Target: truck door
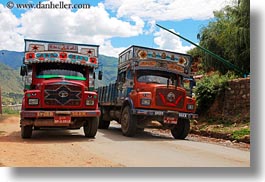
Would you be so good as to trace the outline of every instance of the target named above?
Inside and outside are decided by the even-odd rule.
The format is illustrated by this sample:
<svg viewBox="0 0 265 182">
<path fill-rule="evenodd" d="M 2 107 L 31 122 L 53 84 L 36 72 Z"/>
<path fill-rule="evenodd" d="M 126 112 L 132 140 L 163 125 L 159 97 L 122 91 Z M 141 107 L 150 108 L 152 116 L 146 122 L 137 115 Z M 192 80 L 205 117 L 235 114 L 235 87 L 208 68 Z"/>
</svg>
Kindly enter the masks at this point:
<svg viewBox="0 0 265 182">
<path fill-rule="evenodd" d="M 133 79 L 131 70 L 127 70 L 125 71 L 120 73 L 118 77 L 118 103 L 119 101 L 122 102 L 127 96 L 128 98 L 129 94 L 133 88 Z"/>
</svg>

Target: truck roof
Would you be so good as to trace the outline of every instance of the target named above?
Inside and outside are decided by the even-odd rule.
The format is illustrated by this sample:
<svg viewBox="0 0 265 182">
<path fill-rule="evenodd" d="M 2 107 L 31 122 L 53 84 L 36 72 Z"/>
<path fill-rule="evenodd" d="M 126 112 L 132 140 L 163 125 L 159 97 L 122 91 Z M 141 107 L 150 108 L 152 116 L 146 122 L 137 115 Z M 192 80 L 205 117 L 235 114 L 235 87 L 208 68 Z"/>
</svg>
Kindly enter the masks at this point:
<svg viewBox="0 0 265 182">
<path fill-rule="evenodd" d="M 192 56 L 188 54 L 186 54 L 170 51 L 164 50 L 145 47 L 133 45 L 128 48 L 119 54 L 119 61 L 118 65 L 119 71 L 121 71 L 127 69 L 129 64 L 133 63 L 134 69 L 139 70 L 144 70 L 142 69 L 151 70 L 167 70 L 173 72 L 177 74 L 188 75 L 191 73 L 190 70 L 192 63 Z"/>
<path fill-rule="evenodd" d="M 54 41 L 36 40 L 28 39 L 24 39 L 25 43 L 25 55 L 24 64 L 40 63 L 49 62 L 58 62 L 76 64 L 80 64 L 80 65 L 96 67 L 98 66 L 99 46 L 99 45 L 86 44 L 76 43 L 64 42 Z"/>
<path fill-rule="evenodd" d="M 120 56 L 124 53 L 133 48 L 148 49 L 149 50 L 160 51 L 170 53 L 174 53 L 172 54 L 176 53 L 180 55 L 183 55 L 190 56 L 192 55 L 177 52 L 173 51 L 164 50 L 162 49 L 152 48 L 141 46 L 136 45 L 132 45 L 126 49 L 119 54 L 119 56 Z"/>
<path fill-rule="evenodd" d="M 69 44 L 75 45 L 79 46 L 77 45 L 82 46 L 88 46 L 99 47 L 99 45 L 90 44 L 76 43 L 63 42 L 59 41 L 49 41 L 43 40 L 29 39 L 24 39 L 25 45 L 25 52 L 26 50 L 26 42 L 31 41 L 29 42 L 34 42 L 49 43 L 54 43 Z"/>
</svg>

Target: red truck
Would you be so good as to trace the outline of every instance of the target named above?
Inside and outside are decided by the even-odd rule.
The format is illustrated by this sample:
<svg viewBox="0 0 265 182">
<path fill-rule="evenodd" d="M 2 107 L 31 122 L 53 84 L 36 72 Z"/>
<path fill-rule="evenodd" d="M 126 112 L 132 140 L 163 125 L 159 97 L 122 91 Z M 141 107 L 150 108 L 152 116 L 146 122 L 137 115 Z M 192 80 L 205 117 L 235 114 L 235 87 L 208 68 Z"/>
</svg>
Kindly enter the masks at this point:
<svg viewBox="0 0 265 182">
<path fill-rule="evenodd" d="M 98 52 L 99 46 L 95 45 L 81 44 L 58 42 L 25 39 L 25 54 L 23 62 L 24 63 L 21 67 L 20 73 L 24 80 L 24 95 L 22 103 L 20 126 L 22 138 L 31 138 L 33 129 L 37 130 L 41 128 L 56 128 L 79 129 L 83 126 L 85 137 L 93 137 L 96 135 L 99 121 L 100 111 L 98 108 L 98 96 L 94 89 L 95 70 L 98 66 Z M 101 79 L 102 76 L 100 71 L 98 79 Z"/>
<path fill-rule="evenodd" d="M 110 121 L 115 120 L 121 124 L 122 133 L 126 136 L 130 137 L 135 135 L 137 131 L 141 131 L 145 128 L 151 128 L 170 129 L 174 138 L 179 139 L 183 139 L 188 135 L 190 128 L 190 119 L 197 118 L 197 114 L 195 114 L 196 106 L 195 100 L 192 96 L 192 87 L 196 84 L 191 74 L 192 57 L 190 55 L 138 46 L 132 46 L 119 54 L 118 73 L 116 82 L 109 85 L 98 88 L 99 100 L 99 105 L 101 113 L 99 124 L 99 128 L 106 129 L 110 126 Z"/>
</svg>

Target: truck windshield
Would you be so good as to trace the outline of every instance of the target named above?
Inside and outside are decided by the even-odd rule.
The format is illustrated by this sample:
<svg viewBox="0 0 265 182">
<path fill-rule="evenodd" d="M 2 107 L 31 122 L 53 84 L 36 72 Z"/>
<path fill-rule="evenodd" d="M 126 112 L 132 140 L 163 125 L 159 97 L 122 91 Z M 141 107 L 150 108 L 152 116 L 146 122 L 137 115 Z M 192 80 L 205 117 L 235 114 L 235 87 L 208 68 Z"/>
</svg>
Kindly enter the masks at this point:
<svg viewBox="0 0 265 182">
<path fill-rule="evenodd" d="M 39 78 L 49 79 L 54 78 L 61 78 L 77 80 L 86 80 L 85 74 L 86 76 L 86 71 L 85 67 L 78 65 L 68 64 L 54 63 L 50 63 L 48 64 L 38 64 L 36 70 L 36 77 Z"/>
<path fill-rule="evenodd" d="M 168 85 L 166 84 L 173 85 L 178 85 L 177 75 L 166 72 L 162 72 L 158 71 L 154 72 L 155 71 L 140 71 L 142 72 L 138 72 L 137 76 L 137 80 L 138 82 L 149 83 L 163 84 Z"/>
</svg>

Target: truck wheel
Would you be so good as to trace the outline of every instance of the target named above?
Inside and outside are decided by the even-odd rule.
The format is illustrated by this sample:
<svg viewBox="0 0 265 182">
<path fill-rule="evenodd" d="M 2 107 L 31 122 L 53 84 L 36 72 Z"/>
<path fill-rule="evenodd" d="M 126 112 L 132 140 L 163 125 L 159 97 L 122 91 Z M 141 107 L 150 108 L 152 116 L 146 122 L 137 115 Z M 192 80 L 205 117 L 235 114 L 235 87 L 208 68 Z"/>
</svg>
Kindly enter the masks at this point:
<svg viewBox="0 0 265 182">
<path fill-rule="evenodd" d="M 85 122 L 83 126 L 85 136 L 88 137 L 93 138 L 91 137 L 95 137 L 95 135 L 96 135 L 99 123 L 99 121 L 98 117 L 94 117 L 96 118 L 92 118 Z"/>
<path fill-rule="evenodd" d="M 26 125 L 28 126 L 21 126 L 21 137 L 24 139 L 33 137 L 32 136 L 32 126 L 30 125 Z"/>
<path fill-rule="evenodd" d="M 110 121 L 103 120 L 103 113 L 101 110 L 101 114 L 99 120 L 99 124 L 98 128 L 101 129 L 108 129 L 109 125 L 110 125 Z"/>
<path fill-rule="evenodd" d="M 136 118 L 131 114 L 131 110 L 129 106 L 127 106 L 123 109 L 121 119 L 121 127 L 123 135 L 130 137 L 134 136 L 136 133 L 137 128 L 136 123 Z"/>
<path fill-rule="evenodd" d="M 190 121 L 187 119 L 179 119 L 177 125 L 176 124 L 172 130 L 171 128 L 171 133 L 175 139 L 185 139 L 188 134 L 189 134 L 190 128 Z"/>
</svg>

